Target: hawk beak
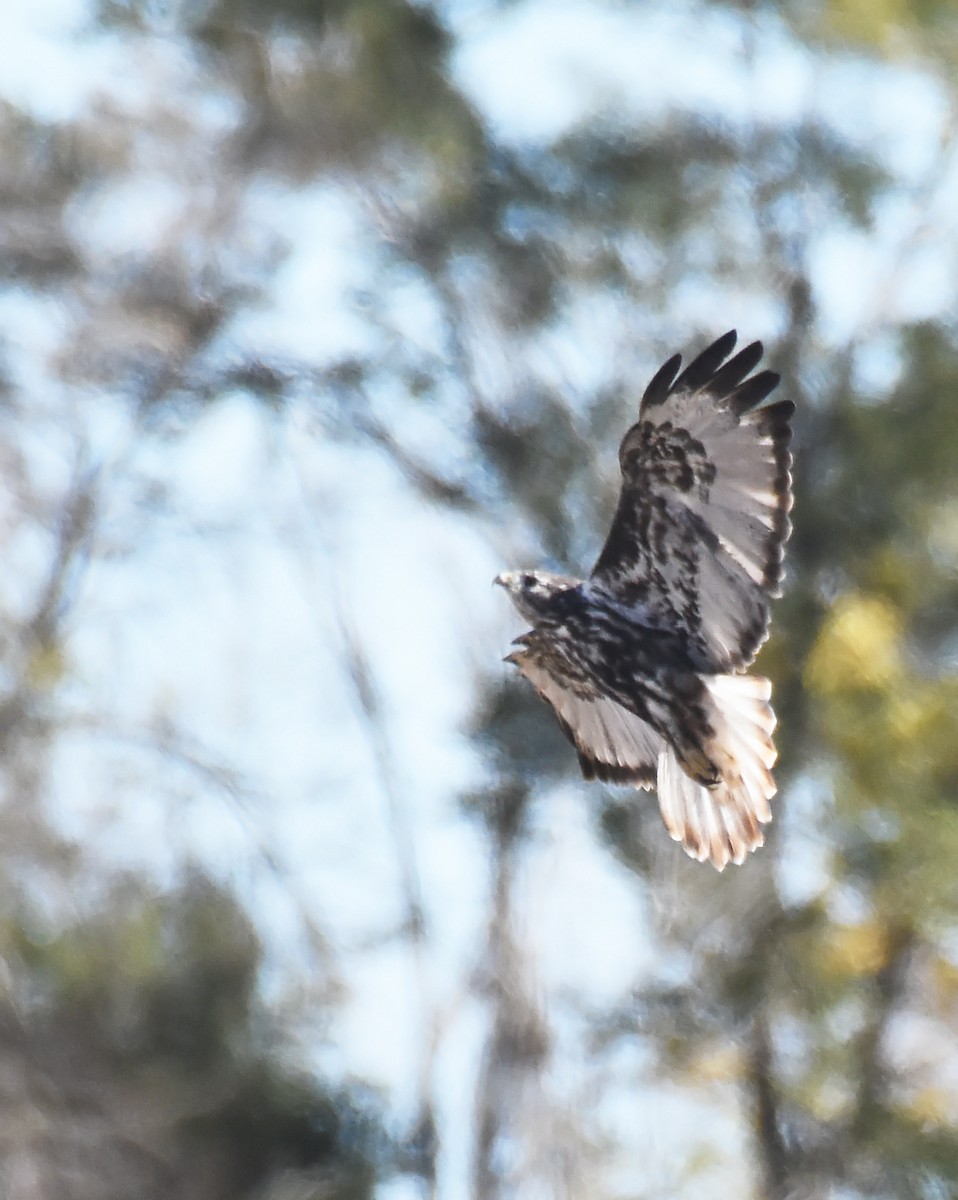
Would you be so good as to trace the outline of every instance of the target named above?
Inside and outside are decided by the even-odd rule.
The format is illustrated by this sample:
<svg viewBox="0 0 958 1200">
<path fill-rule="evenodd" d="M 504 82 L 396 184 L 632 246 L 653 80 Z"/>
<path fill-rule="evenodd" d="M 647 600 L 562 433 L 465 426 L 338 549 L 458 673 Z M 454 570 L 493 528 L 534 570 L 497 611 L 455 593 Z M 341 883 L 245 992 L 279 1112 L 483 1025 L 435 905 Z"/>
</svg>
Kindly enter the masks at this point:
<svg viewBox="0 0 958 1200">
<path fill-rule="evenodd" d="M 491 586 L 499 586 L 506 587 L 508 586 L 509 578 L 508 573 L 499 573 L 493 580 Z"/>
</svg>

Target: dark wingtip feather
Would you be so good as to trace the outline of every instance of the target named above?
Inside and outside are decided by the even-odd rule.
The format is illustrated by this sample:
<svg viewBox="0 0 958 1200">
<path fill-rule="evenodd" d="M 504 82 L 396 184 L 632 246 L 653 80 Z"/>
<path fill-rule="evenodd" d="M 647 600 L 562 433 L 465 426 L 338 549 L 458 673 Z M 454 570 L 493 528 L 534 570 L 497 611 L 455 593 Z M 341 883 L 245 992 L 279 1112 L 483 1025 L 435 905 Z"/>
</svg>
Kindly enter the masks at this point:
<svg viewBox="0 0 958 1200">
<path fill-rule="evenodd" d="M 730 395 L 761 360 L 764 350 L 762 341 L 755 341 L 744 348 L 717 371 L 708 384 L 709 393 L 719 399 L 724 399 Z"/>
<path fill-rule="evenodd" d="M 636 787 L 649 788 L 655 781 L 655 768 L 647 765 L 640 767 L 605 763 L 591 757 L 577 749 L 577 755 L 583 778 L 588 781 L 596 780 L 620 784 L 631 784 Z"/>
<path fill-rule="evenodd" d="M 765 370 L 744 382 L 731 393 L 728 398 L 729 407 L 738 415 L 742 415 L 765 400 L 778 385 L 781 377 L 778 373 L 769 370 Z"/>
<path fill-rule="evenodd" d="M 790 399 L 784 399 L 764 407 L 755 414 L 763 431 L 771 435 L 786 434 L 790 437 L 792 432 L 790 421 L 796 410 L 796 404 Z"/>
<path fill-rule="evenodd" d="M 706 348 L 697 358 L 693 360 L 672 387 L 672 392 L 682 390 L 695 391 L 710 381 L 714 374 L 731 352 L 737 342 L 737 331 L 733 329 L 729 331 Z"/>
<path fill-rule="evenodd" d="M 641 402 L 641 408 L 653 407 L 662 404 L 669 396 L 673 382 L 681 365 L 682 359 L 681 354 L 675 354 L 657 371 L 646 389 Z"/>
</svg>

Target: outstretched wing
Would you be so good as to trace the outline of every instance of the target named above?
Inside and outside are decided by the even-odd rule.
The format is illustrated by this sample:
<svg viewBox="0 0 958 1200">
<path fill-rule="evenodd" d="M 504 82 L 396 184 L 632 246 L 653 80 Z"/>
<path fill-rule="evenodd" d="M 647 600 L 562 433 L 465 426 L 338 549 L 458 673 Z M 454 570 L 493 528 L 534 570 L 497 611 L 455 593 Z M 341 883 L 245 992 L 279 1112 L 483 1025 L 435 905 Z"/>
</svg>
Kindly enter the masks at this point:
<svg viewBox="0 0 958 1200">
<path fill-rule="evenodd" d="M 514 664 L 552 708 L 563 731 L 576 748 L 584 778 L 634 785 L 646 789 L 655 784 L 658 758 L 665 744 L 661 736 L 645 722 L 602 693 L 562 655 L 556 644 L 531 632 L 516 640 L 523 646 L 506 657 L 506 661 Z"/>
<path fill-rule="evenodd" d="M 762 344 L 755 341 L 726 362 L 736 342 L 735 330 L 721 337 L 678 375 L 682 357 L 675 355 L 656 374 L 643 396 L 638 422 L 626 432 L 619 453 L 623 482 L 615 519 L 592 575 L 592 583 L 646 624 L 683 633 L 696 666 L 706 670 L 731 671 L 749 664 L 767 635 L 770 597 L 779 594 L 784 544 L 790 532 L 790 421 L 795 405 L 787 400 L 758 408 L 779 382 L 779 375 L 767 370 L 747 378 L 763 356 Z"/>
</svg>

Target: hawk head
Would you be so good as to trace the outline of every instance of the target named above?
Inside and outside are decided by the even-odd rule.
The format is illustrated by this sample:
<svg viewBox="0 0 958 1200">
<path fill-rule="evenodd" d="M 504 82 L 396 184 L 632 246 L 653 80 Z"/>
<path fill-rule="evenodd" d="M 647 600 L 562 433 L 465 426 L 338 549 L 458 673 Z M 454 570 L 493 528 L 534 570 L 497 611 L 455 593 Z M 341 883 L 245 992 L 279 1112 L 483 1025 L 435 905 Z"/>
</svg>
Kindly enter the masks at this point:
<svg viewBox="0 0 958 1200">
<path fill-rule="evenodd" d="M 572 589 L 579 587 L 580 580 L 539 570 L 519 570 L 500 573 L 492 582 L 505 588 L 519 613 L 534 625 L 539 625 L 558 615 L 557 601 Z"/>
</svg>

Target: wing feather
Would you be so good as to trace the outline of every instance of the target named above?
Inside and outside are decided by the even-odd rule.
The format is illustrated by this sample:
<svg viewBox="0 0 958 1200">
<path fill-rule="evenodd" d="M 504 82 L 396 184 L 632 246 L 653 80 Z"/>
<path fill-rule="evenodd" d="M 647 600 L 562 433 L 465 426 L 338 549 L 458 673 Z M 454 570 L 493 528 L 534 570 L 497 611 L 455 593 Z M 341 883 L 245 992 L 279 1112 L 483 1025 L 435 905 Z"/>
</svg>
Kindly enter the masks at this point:
<svg viewBox="0 0 958 1200">
<path fill-rule="evenodd" d="M 563 731 L 576 748 L 584 778 L 630 784 L 642 788 L 652 788 L 656 778 L 656 765 L 665 741 L 648 724 L 611 699 L 580 682 L 574 686 L 557 671 L 553 652 L 547 655 L 539 651 L 534 641 L 506 657 L 506 661 L 514 664 L 553 710 Z"/>
<path fill-rule="evenodd" d="M 728 671 L 749 665 L 768 633 L 769 599 L 779 593 L 784 545 L 790 531 L 790 421 L 795 405 L 787 400 L 759 407 L 780 381 L 777 374 L 766 370 L 748 378 L 764 353 L 760 342 L 753 343 L 728 360 L 737 336 L 732 330 L 712 344 L 679 375 L 680 359 L 677 355 L 658 371 L 643 398 L 638 422 L 624 435 L 619 454 L 623 480 L 615 519 L 589 582 L 651 626 L 684 632 L 694 661 L 703 670 Z"/>
</svg>

